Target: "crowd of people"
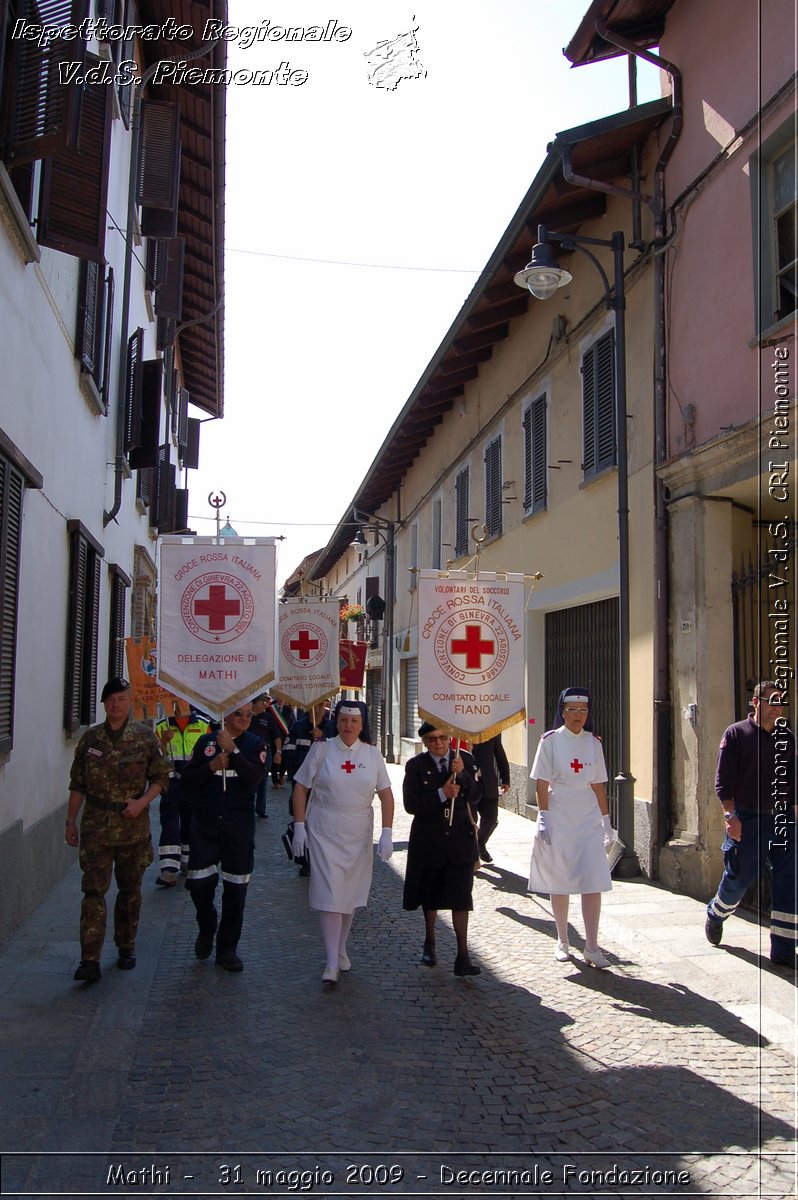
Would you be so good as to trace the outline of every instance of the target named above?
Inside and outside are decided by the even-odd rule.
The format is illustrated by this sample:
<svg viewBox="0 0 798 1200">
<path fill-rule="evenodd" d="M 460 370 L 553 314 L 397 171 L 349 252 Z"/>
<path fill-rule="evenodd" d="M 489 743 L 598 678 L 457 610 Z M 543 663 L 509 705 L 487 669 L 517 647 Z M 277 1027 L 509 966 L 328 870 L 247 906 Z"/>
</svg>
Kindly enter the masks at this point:
<svg viewBox="0 0 798 1200">
<path fill-rule="evenodd" d="M 381 828 L 376 855 L 387 863 L 393 854 L 394 798 L 384 758 L 371 740 L 366 704 L 342 699 L 332 712 L 325 701 L 297 714 L 277 707 L 267 694 L 239 706 L 216 725 L 196 711 L 149 726 L 131 720 L 131 685 L 119 677 L 107 681 L 101 696 L 107 719 L 82 734 L 71 768 L 65 841 L 79 850 L 83 896 L 80 919 L 81 958 L 74 979 L 88 984 L 99 980 L 106 927 L 106 896 L 115 873 L 114 937 L 120 970 L 134 969 L 143 875 L 153 858 L 148 809 L 155 797 L 162 796 L 158 885 L 172 888 L 182 874 L 196 911 L 195 955 L 235 974 L 245 969 L 238 952 L 248 887 L 254 865 L 256 816 L 264 816 L 268 773 L 275 789 L 289 783 L 290 851 L 309 876 L 309 906 L 318 911 L 325 957 L 322 982 L 330 990 L 351 967 L 348 940 L 356 910 L 368 905 L 374 859 L 374 796 L 380 801 Z M 435 968 L 437 912 L 450 911 L 456 941 L 455 976 L 468 977 L 482 973 L 469 954 L 468 933 L 475 871 L 493 859 L 486 845 L 498 822 L 498 798 L 510 785 L 509 764 L 498 734 L 468 751 L 445 730 L 425 721 L 417 731 L 425 749 L 406 763 L 402 791 L 403 807 L 412 816 L 403 893 L 404 910 L 421 910 L 424 923 L 421 964 Z M 717 947 L 726 921 L 768 861 L 772 870 L 771 961 L 796 969 L 795 741 L 783 715 L 784 697 L 772 682 L 762 681 L 754 691 L 751 717 L 726 729 L 719 752 L 716 788 L 725 819 L 724 876 L 707 910 L 706 937 Z M 602 895 L 613 887 L 606 849 L 615 839 L 609 815 L 606 766 L 601 741 L 593 728 L 592 700 L 588 689 L 573 686 L 561 692 L 552 728 L 541 737 L 532 768 L 538 814 L 533 829 L 528 891 L 549 895 L 557 934 L 554 958 L 563 963 L 571 958 L 568 929 L 570 896 L 579 895 L 585 932 L 584 959 L 588 966 L 604 970 L 611 964 L 597 943 Z M 221 878 L 220 916 L 215 895 Z"/>
</svg>

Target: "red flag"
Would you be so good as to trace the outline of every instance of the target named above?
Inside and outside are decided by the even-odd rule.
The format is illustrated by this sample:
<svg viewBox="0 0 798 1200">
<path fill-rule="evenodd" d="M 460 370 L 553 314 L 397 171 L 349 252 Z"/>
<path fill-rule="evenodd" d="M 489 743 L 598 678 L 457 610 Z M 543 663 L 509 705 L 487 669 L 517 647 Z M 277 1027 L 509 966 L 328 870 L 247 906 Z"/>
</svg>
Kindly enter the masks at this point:
<svg viewBox="0 0 798 1200">
<path fill-rule="evenodd" d="M 363 689 L 365 678 L 365 668 L 368 646 L 367 642 L 357 642 L 342 638 L 339 644 L 340 652 L 340 683 L 342 688 Z"/>
</svg>

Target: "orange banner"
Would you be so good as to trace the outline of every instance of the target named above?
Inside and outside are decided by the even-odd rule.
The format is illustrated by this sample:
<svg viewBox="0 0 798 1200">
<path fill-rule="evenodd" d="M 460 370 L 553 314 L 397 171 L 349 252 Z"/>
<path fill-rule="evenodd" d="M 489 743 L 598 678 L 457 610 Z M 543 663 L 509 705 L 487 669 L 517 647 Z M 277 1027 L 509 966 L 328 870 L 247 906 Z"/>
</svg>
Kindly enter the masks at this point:
<svg viewBox="0 0 798 1200">
<path fill-rule="evenodd" d="M 139 640 L 131 638 L 126 639 L 126 652 L 128 667 L 128 677 L 131 685 L 132 707 L 135 718 L 139 720 L 154 719 L 159 716 L 158 707 L 162 706 L 166 716 L 172 715 L 189 716 L 189 704 L 158 684 L 156 677 L 157 657 L 155 642 L 145 637 Z"/>
</svg>

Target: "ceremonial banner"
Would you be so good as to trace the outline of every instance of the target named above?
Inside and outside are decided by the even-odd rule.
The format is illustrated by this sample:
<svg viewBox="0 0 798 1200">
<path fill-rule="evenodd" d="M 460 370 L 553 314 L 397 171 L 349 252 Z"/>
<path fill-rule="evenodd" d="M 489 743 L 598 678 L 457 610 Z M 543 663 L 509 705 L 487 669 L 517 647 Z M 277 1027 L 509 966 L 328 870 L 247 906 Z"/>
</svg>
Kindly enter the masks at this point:
<svg viewBox="0 0 798 1200">
<path fill-rule="evenodd" d="M 340 684 L 341 688 L 363 689 L 365 685 L 365 671 L 368 643 L 342 639 L 340 643 Z"/>
<path fill-rule="evenodd" d="M 279 641 L 277 679 L 270 691 L 281 700 L 306 709 L 339 692 L 339 621 L 340 599 L 320 600 L 308 600 L 279 606 Z"/>
<path fill-rule="evenodd" d="M 525 668 L 524 607 L 523 575 L 499 575 L 481 571 L 476 579 L 465 572 L 450 572 L 443 576 L 439 571 L 423 569 L 419 572 L 418 585 L 419 610 L 418 667 L 419 683 L 418 710 L 422 718 L 458 737 L 480 743 L 525 718 L 524 696 Z"/>
<path fill-rule="evenodd" d="M 274 679 L 276 655 L 276 544 L 273 538 L 174 537 L 159 538 L 158 605 L 158 682 L 193 703 L 210 717 L 221 717 L 264 689 Z"/>
<path fill-rule="evenodd" d="M 140 639 L 127 638 L 125 642 L 128 678 L 131 685 L 132 708 L 135 719 L 140 720 L 158 718 L 158 706 L 162 706 L 165 716 L 189 716 L 189 705 L 174 694 L 159 685 L 157 681 L 157 656 L 155 643 L 146 637 Z"/>
</svg>

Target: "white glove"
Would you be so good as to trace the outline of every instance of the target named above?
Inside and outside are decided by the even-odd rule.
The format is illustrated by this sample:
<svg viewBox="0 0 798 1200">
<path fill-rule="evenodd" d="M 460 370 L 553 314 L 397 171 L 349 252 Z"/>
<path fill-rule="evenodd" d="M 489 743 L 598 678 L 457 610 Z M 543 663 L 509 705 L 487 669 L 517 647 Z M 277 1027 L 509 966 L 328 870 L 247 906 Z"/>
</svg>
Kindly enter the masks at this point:
<svg viewBox="0 0 798 1200">
<path fill-rule="evenodd" d="M 292 847 L 294 858 L 301 858 L 307 849 L 307 834 L 305 822 L 295 822 L 292 840 Z"/>
<path fill-rule="evenodd" d="M 615 836 L 609 815 L 602 815 L 603 839 L 603 844 L 605 848 L 609 846 L 615 840 Z"/>
<path fill-rule="evenodd" d="M 393 854 L 392 830 L 389 826 L 382 829 L 377 848 L 378 857 L 384 862 L 388 862 Z"/>
<path fill-rule="evenodd" d="M 551 845 L 551 834 L 548 825 L 548 812 L 543 810 L 539 810 L 537 820 L 537 837 L 540 842 L 545 845 Z"/>
</svg>

